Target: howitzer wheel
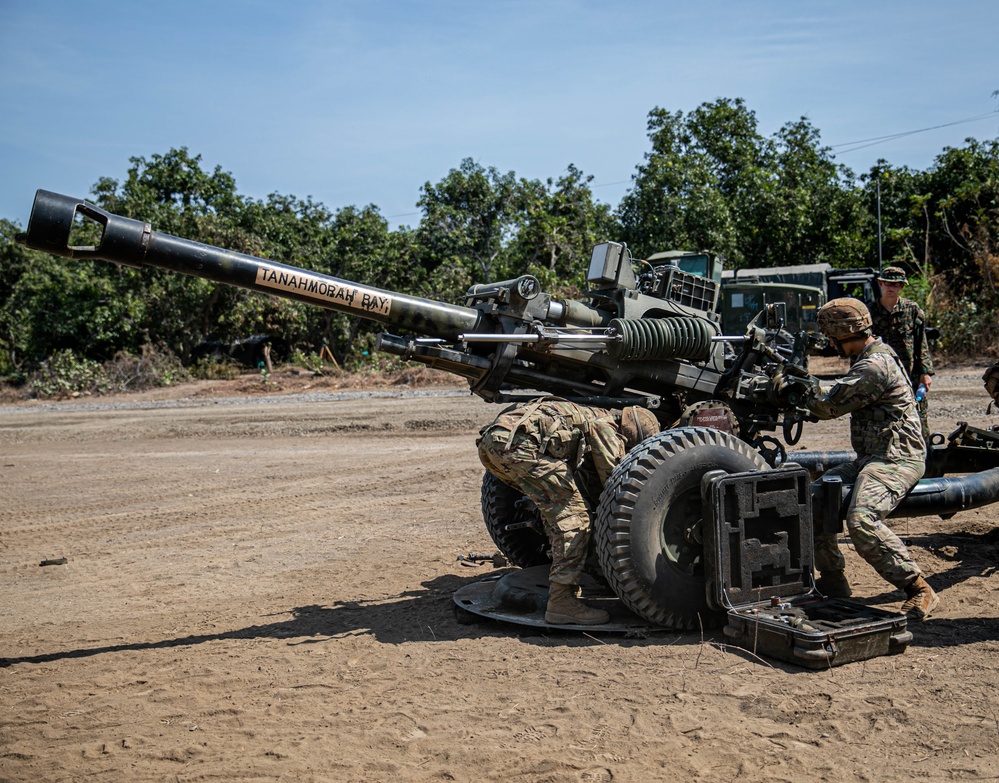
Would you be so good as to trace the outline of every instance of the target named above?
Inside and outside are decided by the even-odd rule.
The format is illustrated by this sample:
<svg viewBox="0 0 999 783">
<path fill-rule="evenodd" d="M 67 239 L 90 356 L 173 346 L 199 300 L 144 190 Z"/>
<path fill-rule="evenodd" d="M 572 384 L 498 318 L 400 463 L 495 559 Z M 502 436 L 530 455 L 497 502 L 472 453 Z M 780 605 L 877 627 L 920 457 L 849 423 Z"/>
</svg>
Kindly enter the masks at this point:
<svg viewBox="0 0 999 783">
<path fill-rule="evenodd" d="M 701 528 L 706 521 L 701 498 L 701 480 L 706 471 L 722 470 L 728 473 L 769 469 L 765 460 L 748 444 L 720 430 L 700 427 L 682 427 L 659 433 L 636 447 L 615 470 L 603 491 L 597 514 L 594 537 L 601 568 L 612 590 L 631 611 L 650 622 L 678 630 L 717 626 L 725 616 L 711 609 L 707 601 L 705 565 Z"/>
<path fill-rule="evenodd" d="M 548 542 L 543 530 L 543 524 L 538 510 L 524 495 L 487 471 L 484 473 L 481 490 L 481 504 L 483 517 L 488 533 L 500 551 L 511 564 L 524 568 L 547 564 L 551 562 L 548 552 Z"/>
</svg>

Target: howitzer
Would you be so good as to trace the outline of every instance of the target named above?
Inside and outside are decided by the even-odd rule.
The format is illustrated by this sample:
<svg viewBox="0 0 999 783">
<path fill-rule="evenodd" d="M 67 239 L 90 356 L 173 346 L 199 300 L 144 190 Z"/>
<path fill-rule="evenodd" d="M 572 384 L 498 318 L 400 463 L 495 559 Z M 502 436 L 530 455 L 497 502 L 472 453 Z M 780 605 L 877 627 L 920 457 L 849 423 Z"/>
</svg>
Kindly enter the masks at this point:
<svg viewBox="0 0 999 783">
<path fill-rule="evenodd" d="M 466 378 L 473 392 L 489 402 L 503 402 L 539 392 L 606 407 L 642 405 L 654 411 L 665 430 L 637 446 L 619 467 L 599 498 L 589 498 L 597 512 L 593 538 L 602 576 L 625 605 L 645 620 L 678 630 L 711 623 L 715 613 L 705 597 L 701 481 L 707 471 L 734 473 L 765 470 L 788 459 L 783 443 L 763 433 L 782 428 L 785 442 L 793 445 L 809 415 L 803 403 L 814 382 L 803 368 L 807 336 L 802 333 L 788 357 L 776 343 L 782 326 L 777 309 L 768 308 L 739 336 L 722 335 L 717 314 L 718 285 L 714 279 L 684 271 L 668 254 L 662 263 L 643 262 L 637 274 L 626 246 L 608 241 L 594 247 L 587 276 L 590 289 L 582 299 L 560 299 L 544 292 L 534 276 L 471 286 L 461 306 L 388 291 L 153 231 L 148 223 L 115 215 L 79 199 L 39 190 L 21 244 L 63 257 L 105 260 L 133 267 L 153 266 L 306 303 L 385 324 L 408 336 L 381 335 L 380 349 Z M 525 567 L 543 564 L 549 556 L 536 509 L 519 493 L 486 472 L 482 487 L 483 516 L 491 537 L 512 564 Z M 949 513 L 995 501 L 999 495 L 999 468 L 981 473 L 968 491 L 948 485 L 945 501 L 924 500 L 919 513 Z M 829 525 L 844 503 L 848 488 L 824 500 L 821 481 L 812 486 Z M 75 228 L 82 219 L 96 237 L 86 245 L 74 245 Z"/>
<path fill-rule="evenodd" d="M 747 338 L 721 336 L 716 308 L 719 285 L 712 279 L 688 273 L 671 263 L 648 265 L 636 276 L 626 246 L 604 242 L 594 249 L 587 278 L 592 287 L 585 300 L 558 299 L 544 292 L 534 276 L 471 286 L 460 306 L 384 290 L 156 232 L 145 222 L 114 215 L 84 201 L 41 190 L 37 192 L 27 231 L 18 240 L 31 247 L 66 257 L 104 260 L 133 267 L 153 266 L 306 303 L 384 324 L 411 336 L 381 335 L 378 349 L 467 378 L 472 391 L 488 401 L 505 402 L 520 388 L 611 407 L 639 404 L 654 410 L 663 424 L 696 419 L 700 409 L 690 407 L 712 399 L 725 408 L 733 432 L 749 442 L 786 422 L 797 423 L 806 413 L 792 403 L 776 401 L 768 393 L 771 353 L 760 352 L 775 330 L 754 329 L 751 345 L 744 345 L 737 374 L 726 368 L 726 353 L 733 341 L 746 342 Z M 71 237 L 81 218 L 95 229 L 98 237 L 87 246 L 72 245 Z"/>
</svg>

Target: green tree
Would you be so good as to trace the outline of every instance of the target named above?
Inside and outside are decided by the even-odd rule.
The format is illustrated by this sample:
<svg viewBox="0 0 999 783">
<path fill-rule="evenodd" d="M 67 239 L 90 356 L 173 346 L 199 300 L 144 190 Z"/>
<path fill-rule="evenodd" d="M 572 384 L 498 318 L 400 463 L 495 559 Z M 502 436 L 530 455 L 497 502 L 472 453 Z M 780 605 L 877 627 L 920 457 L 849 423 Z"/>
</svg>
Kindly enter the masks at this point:
<svg viewBox="0 0 999 783">
<path fill-rule="evenodd" d="M 620 231 L 608 205 L 594 203 L 590 182 L 594 178 L 570 164 L 565 174 L 556 180 L 550 178 L 543 184 L 539 181 L 522 181 L 518 227 L 510 245 L 510 255 L 521 271 L 535 274 L 548 291 L 557 291 L 584 287 L 588 258 L 593 245 L 602 240 L 617 238 Z"/>
<path fill-rule="evenodd" d="M 246 202 L 237 194 L 234 177 L 217 166 L 211 173 L 201 169 L 201 155 L 191 156 L 185 147 L 149 158 L 133 157 L 124 182 L 102 177 L 92 190 L 96 203 L 109 211 L 148 222 L 158 231 L 247 253 L 259 249 L 259 241 L 239 221 Z M 145 309 L 140 340 L 167 345 L 186 361 L 196 346 L 207 338 L 226 340 L 247 335 L 238 333 L 245 319 L 232 316 L 240 305 L 256 308 L 246 292 L 209 281 L 155 269 L 119 270 L 119 296 L 142 299 Z M 140 346 L 133 344 L 125 347 L 135 350 Z"/>
<path fill-rule="evenodd" d="M 735 171 L 724 171 L 726 160 L 713 157 L 712 143 L 718 141 L 724 134 L 712 134 L 703 143 L 697 134 L 702 131 L 711 108 L 706 104 L 696 124 L 678 111 L 671 113 L 657 107 L 649 114 L 648 131 L 652 149 L 638 168 L 633 187 L 623 198 L 618 211 L 625 238 L 637 256 L 646 256 L 661 250 L 708 248 L 734 259 L 738 256 L 738 246 L 734 239 L 734 218 L 722 184 L 724 178 L 731 187 Z M 720 107 L 721 113 L 728 116 L 730 107 L 745 120 L 743 124 L 753 129 L 753 139 L 740 139 L 740 146 L 755 146 L 755 117 L 745 109 L 741 101 L 726 102 Z"/>
<path fill-rule="evenodd" d="M 485 168 L 469 157 L 437 184 L 425 183 L 418 204 L 423 213 L 417 233 L 423 267 L 430 277 L 432 292 L 442 299 L 462 294 L 471 281 L 490 282 L 504 277 L 508 270 L 504 250 L 516 226 L 516 215 L 520 205 L 522 190 L 513 171 L 502 175 L 495 167 Z"/>
<path fill-rule="evenodd" d="M 69 262 L 22 247 L 13 240 L 19 228 L 9 221 L 0 221 L 0 265 L 4 270 L 0 287 L 0 344 L 3 348 L 3 359 L 0 366 L 4 374 L 32 368 L 57 350 L 68 350 L 98 359 L 110 359 L 121 347 L 134 344 L 141 330 L 143 303 L 120 283 L 124 271 L 99 262 L 83 261 Z"/>
<path fill-rule="evenodd" d="M 211 173 L 201 169 L 201 155 L 191 155 L 185 146 L 149 157 L 130 157 L 130 167 L 123 183 L 107 177 L 99 179 L 91 191 L 99 205 L 115 213 L 149 222 L 159 231 L 185 237 L 191 237 L 207 229 L 203 224 L 206 217 L 213 216 L 220 221 L 239 212 L 242 205 L 233 176 L 217 165 Z"/>
<path fill-rule="evenodd" d="M 329 273 L 331 260 L 335 255 L 334 217 L 329 209 L 311 199 L 301 200 L 294 196 L 272 193 L 264 200 L 245 200 L 240 210 L 234 217 L 243 236 L 250 238 L 250 247 L 243 251 L 253 255 L 320 272 Z M 228 331 L 227 340 L 253 333 L 266 333 L 270 336 L 277 355 L 286 355 L 294 348 L 317 351 L 321 345 L 321 310 L 301 302 L 239 290 L 231 304 L 227 321 Z M 212 243 L 226 247 L 232 246 L 223 241 Z"/>
<path fill-rule="evenodd" d="M 864 264 L 872 267 L 885 266 L 891 263 L 901 264 L 920 263 L 916 258 L 921 255 L 920 246 L 925 235 L 924 226 L 913 211 L 915 201 L 923 189 L 923 173 L 905 167 L 894 167 L 883 159 L 879 159 L 869 172 L 861 177 L 857 186 L 863 205 L 865 216 L 862 222 L 867 240 L 860 254 Z"/>
<path fill-rule="evenodd" d="M 414 233 L 407 229 L 389 230 L 388 222 L 373 204 L 363 208 L 351 206 L 338 211 L 330 227 L 331 249 L 327 264 L 321 271 L 340 278 L 399 293 L 412 293 L 420 287 L 423 273 L 416 261 L 417 251 Z M 323 311 L 319 315 L 321 328 L 317 333 L 325 337 L 338 361 L 344 362 L 353 351 L 359 338 L 380 331 L 383 327 L 358 317 Z"/>
<path fill-rule="evenodd" d="M 923 192 L 931 197 L 936 222 L 931 232 L 930 243 L 936 267 L 947 274 L 949 284 L 957 290 L 969 294 L 980 290 L 980 283 L 984 282 L 987 292 L 994 296 L 999 292 L 999 186 L 999 138 L 983 142 L 968 138 L 963 148 L 946 148 L 926 175 Z"/>
<path fill-rule="evenodd" d="M 854 266 L 862 263 L 866 245 L 864 206 L 851 170 L 835 164 L 828 149 L 821 146 L 819 132 L 804 118 L 786 124 L 765 144 L 764 169 L 748 187 L 762 195 L 754 203 L 755 208 L 740 213 L 739 234 L 753 239 L 745 245 L 744 257 L 761 266 L 827 262 L 837 266 Z"/>
<path fill-rule="evenodd" d="M 18 286 L 31 264 L 32 255 L 37 255 L 15 243 L 14 239 L 20 228 L 17 224 L 5 219 L 0 219 L 0 269 L 4 270 L 0 278 L 0 352 L 0 375 L 5 376 L 20 368 L 22 361 L 21 352 L 24 345 L 24 332 L 25 322 L 12 303 L 12 299 Z"/>
<path fill-rule="evenodd" d="M 929 321 L 941 329 L 941 348 L 955 354 L 973 354 L 993 350 L 999 338 L 999 222 L 999 140 L 981 142 L 968 138 L 962 148 L 946 148 L 926 172 L 893 167 L 881 159 L 864 179 L 864 197 L 870 222 L 875 224 L 879 204 L 882 227 L 882 256 L 885 264 L 901 265 L 909 271 L 911 285 L 906 291 L 926 309 Z M 875 239 L 870 255 L 877 261 L 876 228 L 871 232 Z"/>
<path fill-rule="evenodd" d="M 933 167 L 923 172 L 891 167 L 886 161 L 879 161 L 865 178 L 865 196 L 868 212 L 876 214 L 879 191 L 884 262 L 902 264 L 926 277 L 942 275 L 954 291 L 964 294 L 979 293 L 983 282 L 988 293 L 997 293 L 999 281 L 988 260 L 996 254 L 996 229 L 999 224 L 999 139 L 983 142 L 968 138 L 964 147 L 946 149 L 936 158 Z"/>
<path fill-rule="evenodd" d="M 633 188 L 623 198 L 618 212 L 629 244 L 642 256 L 663 249 L 708 249 L 723 254 L 731 266 L 767 266 L 825 261 L 840 265 L 855 263 L 855 256 L 863 241 L 859 223 L 864 215 L 859 197 L 853 191 L 852 172 L 834 164 L 827 148 L 820 147 L 819 134 L 805 118 L 784 125 L 772 139 L 759 134 L 755 115 L 741 99 L 723 99 L 703 104 L 688 115 L 656 108 L 650 113 L 648 125 L 651 148 L 637 172 Z"/>
</svg>

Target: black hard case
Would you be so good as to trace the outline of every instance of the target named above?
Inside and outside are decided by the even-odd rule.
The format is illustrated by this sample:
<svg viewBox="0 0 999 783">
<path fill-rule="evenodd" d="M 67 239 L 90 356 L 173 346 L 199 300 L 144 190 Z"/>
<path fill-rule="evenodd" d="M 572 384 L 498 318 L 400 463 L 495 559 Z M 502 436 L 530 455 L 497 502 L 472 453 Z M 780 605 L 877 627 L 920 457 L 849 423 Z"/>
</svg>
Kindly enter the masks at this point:
<svg viewBox="0 0 999 783">
<path fill-rule="evenodd" d="M 821 669 L 903 651 L 911 640 L 905 616 L 842 599 L 821 596 L 814 587 L 813 570 L 814 557 L 811 483 L 807 471 L 793 464 L 776 470 L 731 474 L 718 473 L 706 475 L 703 487 L 708 515 L 705 527 L 705 546 L 709 604 L 728 614 L 724 633 L 737 645 L 756 654 L 783 660 L 806 668 Z"/>
</svg>

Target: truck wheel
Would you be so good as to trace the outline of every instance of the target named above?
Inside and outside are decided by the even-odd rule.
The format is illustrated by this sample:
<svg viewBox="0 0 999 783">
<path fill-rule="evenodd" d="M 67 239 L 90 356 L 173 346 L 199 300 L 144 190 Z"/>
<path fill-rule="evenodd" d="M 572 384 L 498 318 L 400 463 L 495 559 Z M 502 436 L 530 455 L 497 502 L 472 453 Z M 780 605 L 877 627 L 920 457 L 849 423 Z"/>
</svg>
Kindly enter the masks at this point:
<svg viewBox="0 0 999 783">
<path fill-rule="evenodd" d="M 540 514 L 535 506 L 522 494 L 487 471 L 483 477 L 481 492 L 481 505 L 484 520 L 488 533 L 500 551 L 510 563 L 521 568 L 528 568 L 549 563 L 548 544 Z"/>
<path fill-rule="evenodd" d="M 638 445 L 615 470 L 602 493 L 595 528 L 595 543 L 602 571 L 614 592 L 630 610 L 649 621 L 678 631 L 717 625 L 724 616 L 708 607 L 702 528 L 706 521 L 701 499 L 701 478 L 707 471 L 722 470 L 729 473 L 770 468 L 764 459 L 746 443 L 722 431 L 700 427 L 683 427 L 662 432 Z"/>
</svg>

